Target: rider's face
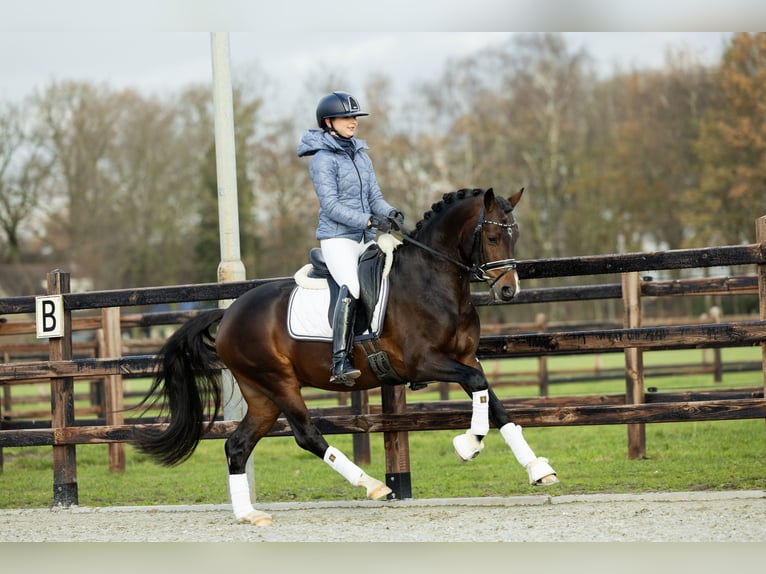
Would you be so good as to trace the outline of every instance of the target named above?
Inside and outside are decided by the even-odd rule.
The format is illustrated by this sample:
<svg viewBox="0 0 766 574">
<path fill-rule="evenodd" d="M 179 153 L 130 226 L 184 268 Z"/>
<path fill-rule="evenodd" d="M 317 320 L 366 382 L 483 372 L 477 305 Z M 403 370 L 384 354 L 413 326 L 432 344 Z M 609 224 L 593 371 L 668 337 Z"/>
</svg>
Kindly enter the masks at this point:
<svg viewBox="0 0 766 574">
<path fill-rule="evenodd" d="M 331 125 L 334 129 L 341 137 L 348 138 L 352 137 L 354 134 L 358 124 L 358 118 L 354 117 L 338 117 L 325 121 L 331 122 Z"/>
</svg>

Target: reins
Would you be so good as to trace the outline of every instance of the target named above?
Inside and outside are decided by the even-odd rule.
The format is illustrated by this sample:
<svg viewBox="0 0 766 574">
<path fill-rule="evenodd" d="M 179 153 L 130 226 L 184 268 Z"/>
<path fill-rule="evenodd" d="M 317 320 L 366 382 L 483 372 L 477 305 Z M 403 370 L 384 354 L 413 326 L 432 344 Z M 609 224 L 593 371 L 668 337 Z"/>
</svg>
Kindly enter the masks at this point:
<svg viewBox="0 0 766 574">
<path fill-rule="evenodd" d="M 402 239 L 404 242 L 412 244 L 423 250 L 448 262 L 470 273 L 475 274 L 477 270 L 475 266 L 468 266 L 444 253 L 437 250 L 416 240 L 403 232 L 402 233 Z"/>
<path fill-rule="evenodd" d="M 481 232 L 484 225 L 489 224 L 497 225 L 510 230 L 516 223 L 511 224 L 484 219 L 485 210 L 483 207 L 473 232 L 472 255 L 473 265 L 469 266 L 444 253 L 437 250 L 411 237 L 403 230 L 399 230 L 402 234 L 402 240 L 446 261 L 469 273 L 474 280 L 487 282 L 490 288 L 507 273 L 512 270 L 516 269 L 517 263 L 515 259 L 507 259 L 490 262 L 481 263 L 482 251 Z M 486 273 L 496 269 L 504 270 L 498 277 L 494 279 Z"/>
</svg>

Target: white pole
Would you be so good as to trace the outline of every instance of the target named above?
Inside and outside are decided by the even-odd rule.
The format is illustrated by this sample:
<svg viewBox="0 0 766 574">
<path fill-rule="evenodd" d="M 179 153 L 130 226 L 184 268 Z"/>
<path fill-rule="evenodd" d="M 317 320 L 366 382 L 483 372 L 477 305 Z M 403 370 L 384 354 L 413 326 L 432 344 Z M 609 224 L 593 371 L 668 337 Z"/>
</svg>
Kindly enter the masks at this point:
<svg viewBox="0 0 766 574">
<path fill-rule="evenodd" d="M 246 280 L 245 265 L 241 260 L 239 237 L 238 204 L 232 88 L 230 69 L 230 50 L 228 33 L 212 32 L 211 44 L 215 122 L 215 139 L 220 245 L 221 258 L 217 273 L 219 282 Z M 230 371 L 224 370 L 222 374 L 224 408 L 223 416 L 225 420 L 242 420 L 246 411 L 246 405 Z M 248 462 L 247 472 L 252 492 L 253 488 L 252 456 Z M 218 307 L 225 308 L 230 305 L 231 300 L 221 300 Z"/>
<path fill-rule="evenodd" d="M 236 281 L 245 279 L 245 269 L 241 259 L 239 239 L 238 208 L 232 88 L 230 69 L 229 40 L 228 33 L 211 33 L 215 119 L 215 138 L 218 196 L 221 261 L 218 268 L 218 281 Z"/>
</svg>

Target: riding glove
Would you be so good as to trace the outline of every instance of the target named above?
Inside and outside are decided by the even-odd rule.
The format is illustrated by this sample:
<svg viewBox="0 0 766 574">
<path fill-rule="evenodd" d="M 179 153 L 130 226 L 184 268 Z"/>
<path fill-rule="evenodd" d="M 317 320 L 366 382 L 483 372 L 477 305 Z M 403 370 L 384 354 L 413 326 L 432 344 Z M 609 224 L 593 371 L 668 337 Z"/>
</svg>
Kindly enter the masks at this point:
<svg viewBox="0 0 766 574">
<path fill-rule="evenodd" d="M 371 227 L 380 231 L 383 233 L 389 232 L 392 228 L 392 219 L 385 217 L 380 217 L 376 215 L 372 215 L 370 218 L 370 225 Z"/>
<path fill-rule="evenodd" d="M 401 230 L 404 224 L 404 214 L 398 210 L 394 209 L 389 212 L 388 217 L 392 219 L 394 224 L 393 227 L 397 230 Z"/>
</svg>

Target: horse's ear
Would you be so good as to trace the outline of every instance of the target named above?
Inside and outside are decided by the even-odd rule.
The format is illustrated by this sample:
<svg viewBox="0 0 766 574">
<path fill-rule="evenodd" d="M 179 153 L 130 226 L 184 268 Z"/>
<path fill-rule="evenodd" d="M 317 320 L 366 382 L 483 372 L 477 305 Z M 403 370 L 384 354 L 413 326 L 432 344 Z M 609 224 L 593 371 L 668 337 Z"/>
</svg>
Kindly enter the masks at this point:
<svg viewBox="0 0 766 574">
<path fill-rule="evenodd" d="M 510 197 L 509 196 L 508 200 L 512 207 L 515 207 L 520 201 L 524 190 L 523 186 L 519 191 Z"/>
<path fill-rule="evenodd" d="M 486 211 L 490 211 L 495 199 L 493 188 L 490 188 L 486 190 L 484 197 L 484 204 Z"/>
</svg>

